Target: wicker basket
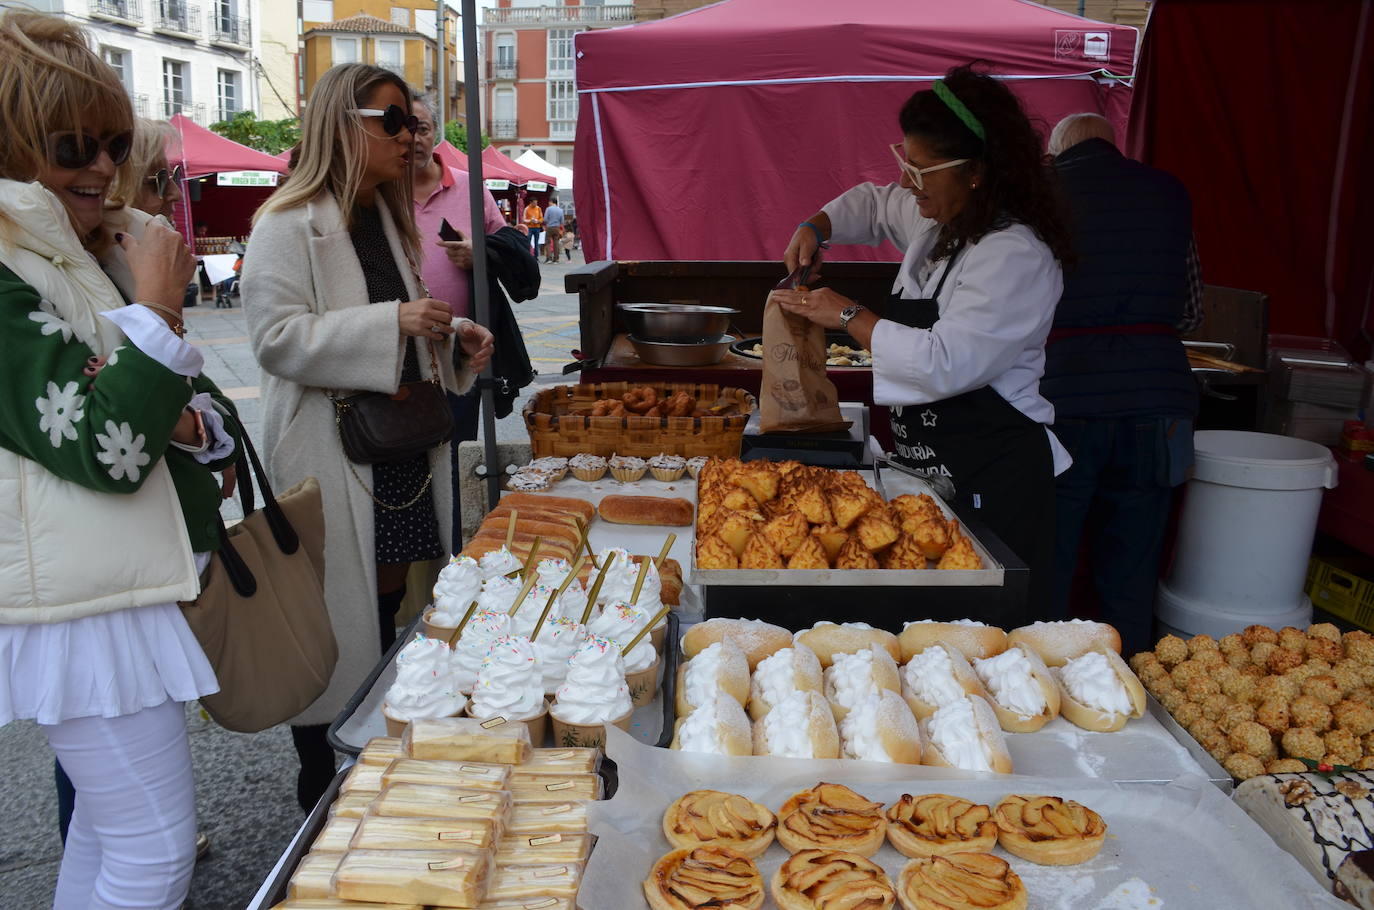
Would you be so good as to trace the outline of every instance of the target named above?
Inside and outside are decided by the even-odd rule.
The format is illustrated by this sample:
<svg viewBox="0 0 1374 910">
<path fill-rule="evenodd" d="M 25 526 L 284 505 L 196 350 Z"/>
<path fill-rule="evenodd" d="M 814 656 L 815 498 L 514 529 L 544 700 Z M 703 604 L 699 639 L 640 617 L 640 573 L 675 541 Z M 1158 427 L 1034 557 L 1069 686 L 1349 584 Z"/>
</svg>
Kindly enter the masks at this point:
<svg viewBox="0 0 1374 910">
<path fill-rule="evenodd" d="M 523 414 L 530 437 L 533 457 L 558 456 L 568 457 L 584 453 L 607 457 L 616 454 L 648 458 L 658 454 L 672 454 L 686 457 L 703 456 L 738 457 L 745 425 L 757 405 L 754 396 L 746 390 L 702 383 L 647 383 L 609 382 L 552 387 L 541 391 L 527 402 Z M 590 417 L 571 413 L 578 410 L 589 411 L 599 399 L 619 398 L 629 390 L 651 384 L 662 398 L 686 391 L 706 407 L 727 402 L 735 412 L 719 417 Z"/>
</svg>

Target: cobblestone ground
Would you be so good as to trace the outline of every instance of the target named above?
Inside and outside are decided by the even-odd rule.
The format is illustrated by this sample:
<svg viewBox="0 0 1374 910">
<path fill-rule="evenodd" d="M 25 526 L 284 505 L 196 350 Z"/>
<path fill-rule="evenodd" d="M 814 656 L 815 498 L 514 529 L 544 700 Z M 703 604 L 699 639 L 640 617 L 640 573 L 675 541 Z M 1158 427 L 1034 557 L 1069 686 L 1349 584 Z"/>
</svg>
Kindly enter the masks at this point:
<svg viewBox="0 0 1374 910">
<path fill-rule="evenodd" d="M 211 852 L 197 865 L 188 906 L 194 910 L 235 910 L 246 906 L 304 818 L 294 802 L 295 754 L 284 725 L 252 736 L 226 732 L 204 717 L 193 703 L 186 707 L 196 776 L 199 827 L 211 837 Z M 0 766 L 6 773 L 0 792 L 0 910 L 37 910 L 49 906 L 63 851 L 57 831 L 51 752 L 40 729 L 31 722 L 14 722 L 0 729 Z M 249 346 L 242 312 L 236 298 L 232 309 L 216 309 L 208 298 L 187 313 L 188 336 L 206 355 L 205 371 L 234 399 L 255 443 L 261 418 L 258 369 Z M 577 297 L 563 293 L 563 276 L 582 259 L 575 251 L 574 262 L 543 266 L 543 293 L 515 308 L 535 368 L 542 372 L 535 385 L 563 382 L 560 370 L 578 344 Z M 519 416 L 523 397 L 511 416 L 497 423 L 499 442 L 526 438 Z M 239 518 L 237 500 L 224 504 L 225 519 Z"/>
</svg>

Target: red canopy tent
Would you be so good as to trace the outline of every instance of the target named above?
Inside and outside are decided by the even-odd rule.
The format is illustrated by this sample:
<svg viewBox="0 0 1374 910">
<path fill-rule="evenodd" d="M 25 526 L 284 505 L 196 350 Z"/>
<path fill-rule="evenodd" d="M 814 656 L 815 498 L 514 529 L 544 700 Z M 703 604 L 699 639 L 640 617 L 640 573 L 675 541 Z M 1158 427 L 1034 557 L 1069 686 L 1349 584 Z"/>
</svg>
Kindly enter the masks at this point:
<svg viewBox="0 0 1374 910">
<path fill-rule="evenodd" d="M 852 0 L 729 0 L 662 20 L 615 29 L 580 32 L 575 38 L 580 102 L 575 158 L 576 202 L 587 259 L 777 259 L 796 223 L 846 188 L 866 180 L 890 182 L 898 176 L 887 145 L 900 139 L 896 118 L 901 102 L 955 65 L 986 58 L 1047 129 L 1066 113 L 1097 110 L 1124 128 L 1132 90 L 1119 81 L 1133 76 L 1137 29 L 1087 20 L 1021 0 Z M 851 247 L 831 252 L 834 258 L 895 258 L 896 252 Z"/>
<path fill-rule="evenodd" d="M 188 181 L 230 171 L 267 171 L 283 174 L 287 169 L 286 161 L 232 141 L 198 125 L 178 113 L 170 121 L 180 137 L 168 149 L 169 161 L 182 163 Z M 183 191 L 183 203 L 178 209 L 178 227 L 189 240 L 193 236 L 192 225 L 203 221 L 207 227 L 207 234 L 212 237 L 243 236 L 249 232 L 252 215 L 274 188 L 270 186 L 220 187 L 211 179 L 199 182 L 199 200 L 192 202 L 191 192 Z"/>
<path fill-rule="evenodd" d="M 467 169 L 467 155 L 445 140 L 438 143 L 434 148 L 434 152 L 439 158 L 443 165 L 451 168 L 455 168 L 466 173 Z"/>
<path fill-rule="evenodd" d="M 191 179 L 220 172 L 250 170 L 285 173 L 286 165 L 284 160 L 239 144 L 197 124 L 179 113 L 169 119 L 179 134 L 180 147 L 176 153 L 186 169 L 186 176 Z"/>
</svg>

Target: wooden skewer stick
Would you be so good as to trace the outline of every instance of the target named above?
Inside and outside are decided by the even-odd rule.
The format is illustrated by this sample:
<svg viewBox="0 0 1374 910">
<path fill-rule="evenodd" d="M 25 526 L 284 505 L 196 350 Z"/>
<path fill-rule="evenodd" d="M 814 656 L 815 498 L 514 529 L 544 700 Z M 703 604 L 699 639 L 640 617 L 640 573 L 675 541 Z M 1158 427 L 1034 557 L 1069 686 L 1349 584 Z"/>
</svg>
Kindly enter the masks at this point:
<svg viewBox="0 0 1374 910">
<path fill-rule="evenodd" d="M 514 538 L 519 513 L 517 509 L 512 508 L 509 516 L 507 533 L 505 541 L 505 546 L 508 551 L 511 546 Z"/>
<path fill-rule="evenodd" d="M 650 571 L 650 559 L 645 556 L 643 562 L 638 564 L 636 568 L 636 578 L 631 597 L 629 602 L 632 606 L 636 603 L 644 585 L 645 580 Z"/>
<path fill-rule="evenodd" d="M 648 623 L 627 645 L 622 648 L 622 655 L 628 655 L 640 641 L 644 639 L 658 623 L 664 619 L 671 609 L 671 605 L 664 605 L 660 610 Z"/>
<path fill-rule="evenodd" d="M 532 641 L 536 638 L 553 606 L 579 574 L 585 562 L 585 557 L 579 557 L 569 573 L 555 591 L 551 594 L 542 611 L 530 636 Z"/>
<path fill-rule="evenodd" d="M 598 575 L 588 596 L 588 601 L 581 619 L 581 624 L 585 625 L 589 620 L 605 578 L 615 561 L 618 554 L 613 551 L 607 558 Z"/>
<path fill-rule="evenodd" d="M 657 558 L 654 560 L 655 568 L 661 572 L 663 563 L 677 538 L 676 533 L 670 533 L 667 538 Z"/>
<path fill-rule="evenodd" d="M 533 574 L 537 563 L 539 550 L 542 544 L 542 536 L 537 535 L 533 542 L 527 559 L 522 570 L 525 575 Z"/>
<path fill-rule="evenodd" d="M 460 637 L 463 630 L 473 615 L 477 607 L 477 602 L 475 599 L 467 610 L 463 618 L 448 640 L 448 644 L 452 647 Z"/>
<path fill-rule="evenodd" d="M 594 570 L 595 569 L 600 569 L 594 552 L 589 542 L 590 522 L 589 522 L 581 528 L 582 537 L 580 546 L 585 547 L 587 556 Z"/>
<path fill-rule="evenodd" d="M 514 616 L 532 588 L 533 588 L 537 580 L 537 575 L 531 571 L 527 576 L 514 601 L 508 611 L 509 615 Z"/>
</svg>

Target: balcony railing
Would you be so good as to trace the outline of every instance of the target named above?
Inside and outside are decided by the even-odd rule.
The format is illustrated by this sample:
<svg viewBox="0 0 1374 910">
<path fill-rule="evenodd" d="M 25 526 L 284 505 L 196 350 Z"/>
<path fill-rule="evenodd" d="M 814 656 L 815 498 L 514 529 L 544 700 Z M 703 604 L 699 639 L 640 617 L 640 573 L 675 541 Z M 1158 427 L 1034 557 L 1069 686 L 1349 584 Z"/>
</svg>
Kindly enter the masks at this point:
<svg viewBox="0 0 1374 910">
<path fill-rule="evenodd" d="M 164 100 L 161 105 L 162 111 L 162 119 L 167 119 L 178 113 L 192 120 L 199 125 L 208 126 L 206 119 L 206 105 L 202 103 L 195 103 L 187 101 Z"/>
<path fill-rule="evenodd" d="M 141 0 L 91 0 L 90 13 L 94 17 L 114 20 L 125 23 L 142 24 L 143 19 L 141 5 Z"/>
<path fill-rule="evenodd" d="M 151 117 L 151 107 L 149 97 L 146 93 L 136 93 L 131 96 L 135 116 L 143 118 L 147 118 Z"/>
<path fill-rule="evenodd" d="M 518 133 L 517 124 L 517 120 L 494 120 L 492 126 L 492 138 L 497 139 L 513 139 L 517 137 Z"/>
<path fill-rule="evenodd" d="M 221 44 L 228 44 L 246 48 L 251 46 L 251 21 L 249 17 L 233 16 L 228 16 L 211 13 L 209 21 L 210 39 L 212 43 Z"/>
<path fill-rule="evenodd" d="M 517 67 L 514 61 L 492 61 L 489 63 L 490 69 L 490 78 L 500 80 L 515 80 Z"/>
<path fill-rule="evenodd" d="M 554 120 L 549 122 L 549 132 L 550 138 L 565 138 L 570 139 L 575 137 L 576 129 L 576 120 Z"/>
<path fill-rule="evenodd" d="M 185 3 L 180 0 L 158 0 L 154 20 L 154 31 L 195 38 L 200 36 L 200 8 Z"/>
<path fill-rule="evenodd" d="M 405 71 L 404 64 L 400 62 L 386 62 L 378 60 L 375 65 L 394 73 L 404 79 L 405 75 Z"/>
<path fill-rule="evenodd" d="M 483 10 L 483 25 L 527 25 L 587 24 L 621 22 L 632 22 L 634 18 L 634 8 L 632 4 L 615 5 L 559 6 L 488 8 Z"/>
</svg>

